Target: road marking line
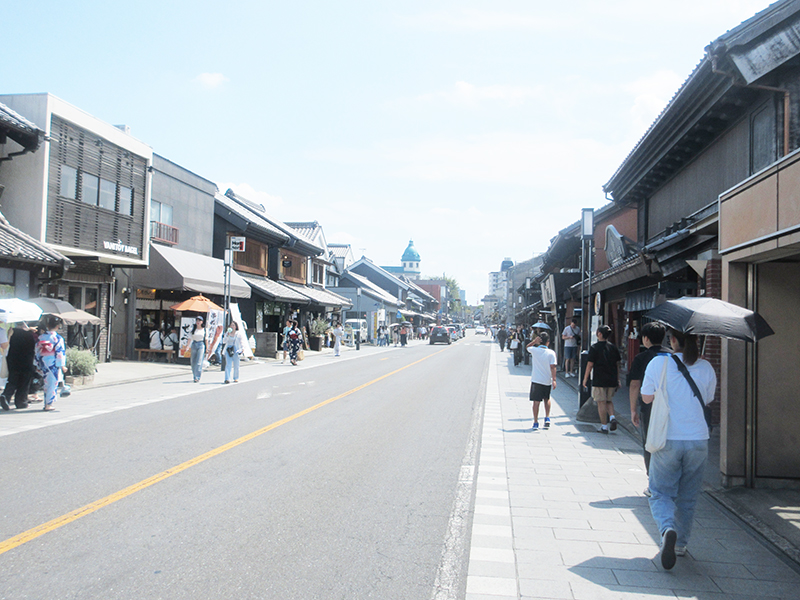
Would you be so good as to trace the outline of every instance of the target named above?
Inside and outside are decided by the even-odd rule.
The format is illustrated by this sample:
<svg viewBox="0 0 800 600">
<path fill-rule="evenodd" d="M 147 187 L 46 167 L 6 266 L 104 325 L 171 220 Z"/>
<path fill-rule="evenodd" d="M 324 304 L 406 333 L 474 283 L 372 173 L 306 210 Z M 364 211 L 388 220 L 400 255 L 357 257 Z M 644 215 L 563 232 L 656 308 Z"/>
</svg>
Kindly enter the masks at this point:
<svg viewBox="0 0 800 600">
<path fill-rule="evenodd" d="M 4 553 L 52 531 L 64 526 L 164 480 L 223 453 L 338 400 L 353 394 L 432 357 L 444 351 L 444 349 L 434 353 L 352 389 L 271 424 L 157 474 L 68 513 L 0 542 L 0 554 Z"/>
</svg>

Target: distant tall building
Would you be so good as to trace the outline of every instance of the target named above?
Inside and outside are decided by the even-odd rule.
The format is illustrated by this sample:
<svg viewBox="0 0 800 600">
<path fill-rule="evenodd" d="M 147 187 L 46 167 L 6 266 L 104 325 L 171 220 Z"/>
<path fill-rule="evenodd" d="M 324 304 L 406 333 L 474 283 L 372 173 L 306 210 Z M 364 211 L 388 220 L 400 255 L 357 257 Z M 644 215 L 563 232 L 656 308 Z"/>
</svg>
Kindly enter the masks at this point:
<svg viewBox="0 0 800 600">
<path fill-rule="evenodd" d="M 421 261 L 420 256 L 411 239 L 401 258 L 402 266 L 381 266 L 381 268 L 393 274 L 404 274 L 408 279 L 415 280 L 419 280 L 421 273 Z"/>
</svg>

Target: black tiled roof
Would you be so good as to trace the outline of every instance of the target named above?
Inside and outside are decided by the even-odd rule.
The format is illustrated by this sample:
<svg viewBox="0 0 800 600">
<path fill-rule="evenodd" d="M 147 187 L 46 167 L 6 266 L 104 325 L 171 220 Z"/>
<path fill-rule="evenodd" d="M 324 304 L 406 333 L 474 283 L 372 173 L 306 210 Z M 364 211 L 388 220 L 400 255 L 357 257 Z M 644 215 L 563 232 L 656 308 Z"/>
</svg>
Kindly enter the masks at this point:
<svg viewBox="0 0 800 600">
<path fill-rule="evenodd" d="M 7 260 L 44 265 L 60 265 L 66 268 L 73 264 L 70 259 L 30 236 L 10 225 L 4 216 L 0 215 L 0 258 Z"/>
<path fill-rule="evenodd" d="M 22 146 L 29 151 L 35 151 L 43 138 L 44 132 L 34 124 L 5 105 L 0 102 L 0 132 L 5 133 L 8 137 Z"/>
</svg>

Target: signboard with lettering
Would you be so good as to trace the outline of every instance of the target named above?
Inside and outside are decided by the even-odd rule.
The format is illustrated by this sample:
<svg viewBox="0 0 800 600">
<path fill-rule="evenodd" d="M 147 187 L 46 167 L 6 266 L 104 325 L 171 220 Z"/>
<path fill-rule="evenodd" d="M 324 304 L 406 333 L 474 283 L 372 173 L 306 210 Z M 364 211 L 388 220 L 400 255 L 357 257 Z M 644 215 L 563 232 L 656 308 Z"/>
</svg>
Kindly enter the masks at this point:
<svg viewBox="0 0 800 600">
<path fill-rule="evenodd" d="M 230 240 L 230 249 L 235 252 L 245 252 L 246 241 L 246 237 L 233 236 Z"/>
</svg>

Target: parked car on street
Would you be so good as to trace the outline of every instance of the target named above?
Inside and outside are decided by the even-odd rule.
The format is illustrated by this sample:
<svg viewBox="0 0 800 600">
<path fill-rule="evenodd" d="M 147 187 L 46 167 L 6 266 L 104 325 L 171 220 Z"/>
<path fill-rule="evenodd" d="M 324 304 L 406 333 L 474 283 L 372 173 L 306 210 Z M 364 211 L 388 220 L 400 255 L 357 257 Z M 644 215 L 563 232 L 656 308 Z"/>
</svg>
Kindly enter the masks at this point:
<svg viewBox="0 0 800 600">
<path fill-rule="evenodd" d="M 445 326 L 446 330 L 449 332 L 451 340 L 454 341 L 458 340 L 459 338 L 458 334 L 454 325 L 450 324 Z"/>
<path fill-rule="evenodd" d="M 441 326 L 436 326 L 431 329 L 429 340 L 429 344 L 432 345 L 438 342 L 446 343 L 451 345 L 451 337 L 449 331 L 445 327 Z"/>
</svg>

